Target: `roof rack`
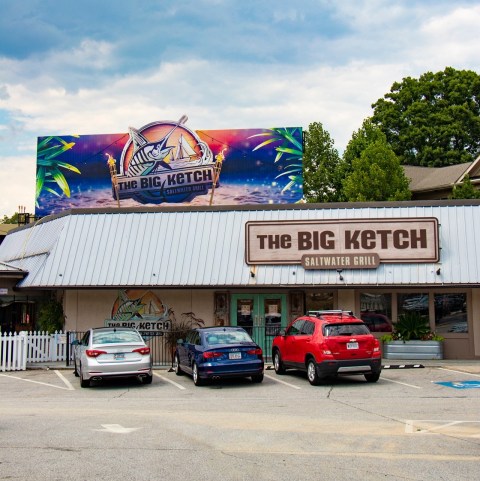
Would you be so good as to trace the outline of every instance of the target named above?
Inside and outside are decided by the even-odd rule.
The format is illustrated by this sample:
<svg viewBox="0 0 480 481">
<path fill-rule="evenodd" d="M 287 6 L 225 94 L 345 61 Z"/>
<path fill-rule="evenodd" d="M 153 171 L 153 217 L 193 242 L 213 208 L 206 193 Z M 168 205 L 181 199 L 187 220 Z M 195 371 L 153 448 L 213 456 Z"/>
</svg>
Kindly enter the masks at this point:
<svg viewBox="0 0 480 481">
<path fill-rule="evenodd" d="M 342 315 L 354 316 L 353 311 L 339 310 L 311 310 L 307 312 L 307 315 L 315 317 L 318 317 L 324 315 L 335 315 L 344 316 Z"/>
</svg>

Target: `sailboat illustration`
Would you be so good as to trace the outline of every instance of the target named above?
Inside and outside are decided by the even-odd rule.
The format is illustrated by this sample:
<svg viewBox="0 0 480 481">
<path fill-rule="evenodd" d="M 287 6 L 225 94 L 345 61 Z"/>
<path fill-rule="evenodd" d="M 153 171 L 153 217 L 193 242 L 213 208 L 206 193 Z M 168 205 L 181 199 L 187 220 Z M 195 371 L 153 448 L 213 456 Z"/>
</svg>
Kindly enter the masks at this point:
<svg viewBox="0 0 480 481">
<path fill-rule="evenodd" d="M 181 133 L 179 140 L 177 149 L 176 154 L 174 158 L 175 161 L 191 161 L 197 159 L 199 156 Z"/>
<path fill-rule="evenodd" d="M 133 176 L 146 175 L 156 171 L 161 167 L 171 170 L 172 168 L 166 159 L 175 146 L 167 146 L 167 142 L 172 134 L 177 128 L 188 120 L 188 117 L 184 115 L 180 119 L 174 126 L 160 141 L 151 143 L 136 129 L 132 127 L 129 128 L 129 133 L 134 149 L 127 171 L 127 175 L 131 177 Z"/>
</svg>

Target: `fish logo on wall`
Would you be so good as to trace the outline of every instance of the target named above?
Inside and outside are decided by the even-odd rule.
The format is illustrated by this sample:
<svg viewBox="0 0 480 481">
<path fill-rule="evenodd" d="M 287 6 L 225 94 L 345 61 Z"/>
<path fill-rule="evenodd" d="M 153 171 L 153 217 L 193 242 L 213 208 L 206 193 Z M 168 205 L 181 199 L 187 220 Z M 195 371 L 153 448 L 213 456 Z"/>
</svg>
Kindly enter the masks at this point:
<svg viewBox="0 0 480 481">
<path fill-rule="evenodd" d="M 186 126 L 187 116 L 182 116 L 177 122 L 169 121 L 153 122 L 138 129 L 129 127 L 129 141 L 125 144 L 120 161 L 120 173 L 116 178 L 116 183 L 113 187 L 113 196 L 122 199 L 131 198 L 141 203 L 185 202 L 191 200 L 198 195 L 205 195 L 212 186 L 215 176 L 214 168 L 215 164 L 212 152 L 207 144 L 201 140 L 197 134 Z"/>
<path fill-rule="evenodd" d="M 141 331 L 167 331 L 171 329 L 172 323 L 175 319 L 173 310 L 169 308 L 151 291 L 130 289 L 120 292 L 112 307 L 111 318 L 104 321 L 107 327 L 130 327 L 135 328 Z"/>
</svg>

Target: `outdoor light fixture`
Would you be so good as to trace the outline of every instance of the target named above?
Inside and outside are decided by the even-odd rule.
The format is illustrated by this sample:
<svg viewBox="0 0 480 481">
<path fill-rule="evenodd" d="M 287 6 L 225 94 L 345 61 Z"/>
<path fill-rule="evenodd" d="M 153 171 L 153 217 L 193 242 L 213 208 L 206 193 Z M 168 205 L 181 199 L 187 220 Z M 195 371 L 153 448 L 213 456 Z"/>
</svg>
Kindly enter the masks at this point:
<svg viewBox="0 0 480 481">
<path fill-rule="evenodd" d="M 343 270 L 341 269 L 337 269 L 337 273 L 339 274 L 339 280 L 341 281 L 345 280 L 344 279 L 342 275 Z"/>
<path fill-rule="evenodd" d="M 436 274 L 439 275 L 441 274 L 441 269 L 439 266 L 437 270 L 436 269 Z"/>
</svg>

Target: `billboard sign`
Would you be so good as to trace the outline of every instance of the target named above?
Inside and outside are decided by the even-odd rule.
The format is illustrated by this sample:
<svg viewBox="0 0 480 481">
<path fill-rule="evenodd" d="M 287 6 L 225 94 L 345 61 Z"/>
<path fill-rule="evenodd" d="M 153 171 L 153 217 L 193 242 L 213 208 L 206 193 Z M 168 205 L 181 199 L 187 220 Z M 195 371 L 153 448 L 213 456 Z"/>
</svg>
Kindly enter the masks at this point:
<svg viewBox="0 0 480 481">
<path fill-rule="evenodd" d="M 38 138 L 37 146 L 36 215 L 42 216 L 73 208 L 126 207 L 178 204 L 205 205 L 277 204 L 299 202 L 303 196 L 302 162 L 303 158 L 302 129 L 298 127 L 251 129 L 194 131 L 186 125 L 187 117 L 183 116 L 177 121 L 153 122 L 139 128 L 129 127 L 128 133 L 114 134 L 52 136 Z"/>
</svg>

